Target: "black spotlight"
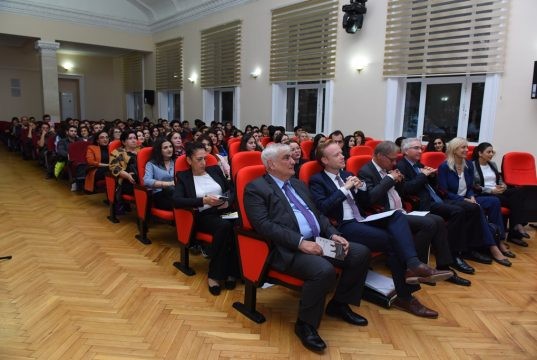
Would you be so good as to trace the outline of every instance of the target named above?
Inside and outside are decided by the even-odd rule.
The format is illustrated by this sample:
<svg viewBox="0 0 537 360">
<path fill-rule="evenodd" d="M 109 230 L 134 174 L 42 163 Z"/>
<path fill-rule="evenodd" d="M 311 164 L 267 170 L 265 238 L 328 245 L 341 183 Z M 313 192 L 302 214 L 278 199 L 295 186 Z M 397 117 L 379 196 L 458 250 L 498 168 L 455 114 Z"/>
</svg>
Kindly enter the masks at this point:
<svg viewBox="0 0 537 360">
<path fill-rule="evenodd" d="M 343 17 L 343 27 L 347 32 L 352 34 L 361 29 L 363 24 L 364 15 L 367 11 L 365 4 L 366 0 L 351 0 L 351 3 L 347 5 L 343 5 L 342 8 L 343 12 L 345 13 Z"/>
</svg>

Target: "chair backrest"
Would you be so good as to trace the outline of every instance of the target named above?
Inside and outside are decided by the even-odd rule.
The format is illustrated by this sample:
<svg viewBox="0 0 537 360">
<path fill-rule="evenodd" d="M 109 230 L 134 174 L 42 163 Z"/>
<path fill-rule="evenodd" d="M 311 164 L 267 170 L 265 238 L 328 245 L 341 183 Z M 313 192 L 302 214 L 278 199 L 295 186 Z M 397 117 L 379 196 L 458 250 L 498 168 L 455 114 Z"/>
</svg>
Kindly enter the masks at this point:
<svg viewBox="0 0 537 360">
<path fill-rule="evenodd" d="M 323 171 L 323 167 L 315 160 L 312 160 L 305 163 L 300 167 L 299 174 L 299 179 L 305 183 L 307 185 L 309 185 L 309 181 L 311 177 L 312 176 L 317 173 Z"/>
<path fill-rule="evenodd" d="M 314 144 L 313 140 L 305 140 L 300 143 L 300 145 L 302 152 L 302 158 L 305 160 L 312 160 L 314 159 L 310 159 L 310 154 Z"/>
<path fill-rule="evenodd" d="M 354 174 L 355 175 L 357 175 L 360 170 L 363 166 L 364 165 L 372 160 L 372 155 L 359 155 L 355 156 L 351 156 L 346 162 L 346 170 Z"/>
<path fill-rule="evenodd" d="M 430 152 L 422 153 L 420 162 L 424 165 L 432 168 L 437 169 L 440 165 L 442 163 L 446 160 L 446 156 L 445 153 L 441 152 L 432 151 Z"/>
<path fill-rule="evenodd" d="M 138 184 L 139 183 L 140 185 L 144 185 L 143 179 L 145 175 L 145 167 L 148 161 L 150 160 L 153 147 L 146 147 L 139 150 L 137 154 L 137 165 L 139 180 Z"/>
<path fill-rule="evenodd" d="M 121 146 L 121 141 L 119 140 L 114 140 L 110 142 L 108 148 L 109 146 L 109 153 L 110 155 L 113 151 Z"/>
<path fill-rule="evenodd" d="M 267 136 L 265 136 L 261 138 L 260 141 L 263 147 L 266 147 L 268 143 L 272 141 L 271 137 Z"/>
<path fill-rule="evenodd" d="M 70 143 L 68 146 L 68 160 L 78 165 L 79 164 L 85 164 L 86 162 L 86 155 L 87 149 L 90 144 L 89 142 L 85 141 L 75 141 L 77 142 Z"/>
<path fill-rule="evenodd" d="M 190 165 L 188 163 L 186 159 L 186 155 L 180 155 L 176 160 L 174 165 L 174 169 L 175 173 L 182 171 L 185 171 L 190 169 Z M 218 160 L 215 156 L 211 154 L 207 154 L 206 161 L 206 166 L 213 166 L 218 165 Z"/>
<path fill-rule="evenodd" d="M 355 146 L 350 149 L 350 156 L 367 155 L 373 155 L 373 148 L 363 145 L 357 145 L 359 146 Z"/>
<path fill-rule="evenodd" d="M 519 186 L 526 185 L 537 185 L 537 179 L 535 162 L 535 158 L 531 153 L 523 152 L 509 152 L 504 155 L 502 162 L 502 172 L 504 180 L 507 185 Z"/>
<path fill-rule="evenodd" d="M 230 138 L 227 140 L 227 144 L 228 146 L 235 142 L 239 142 L 241 141 L 241 137 L 233 137 L 235 138 Z"/>
<path fill-rule="evenodd" d="M 377 145 L 383 141 L 384 140 L 368 140 L 365 142 L 365 146 L 369 146 L 370 147 L 374 150 Z"/>
<path fill-rule="evenodd" d="M 466 159 L 471 161 L 472 159 L 473 154 L 474 150 L 477 147 L 474 145 L 468 145 L 468 150 L 467 154 Z"/>
<path fill-rule="evenodd" d="M 238 141 L 228 144 L 228 157 L 231 159 L 235 154 L 239 152 L 240 145 L 240 141 Z"/>
<path fill-rule="evenodd" d="M 232 172 L 231 177 L 232 181 L 235 181 L 238 171 L 242 168 L 253 165 L 263 165 L 261 158 L 261 152 L 257 151 L 246 151 L 244 152 L 239 152 L 232 158 L 231 167 Z"/>
<path fill-rule="evenodd" d="M 237 200 L 239 207 L 239 211 L 242 223 L 242 227 L 247 230 L 252 230 L 252 227 L 248 218 L 245 211 L 244 198 L 244 194 L 246 185 L 255 179 L 265 174 L 266 172 L 264 165 L 254 165 L 252 166 L 247 166 L 240 169 L 237 174 L 236 183 L 236 190 Z"/>
</svg>

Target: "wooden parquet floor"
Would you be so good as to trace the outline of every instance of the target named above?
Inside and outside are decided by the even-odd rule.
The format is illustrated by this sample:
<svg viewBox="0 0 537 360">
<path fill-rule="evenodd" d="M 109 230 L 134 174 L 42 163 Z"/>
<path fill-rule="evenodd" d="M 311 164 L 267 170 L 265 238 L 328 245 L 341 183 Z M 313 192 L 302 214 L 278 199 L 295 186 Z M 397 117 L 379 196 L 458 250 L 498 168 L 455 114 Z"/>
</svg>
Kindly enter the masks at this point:
<svg viewBox="0 0 537 360">
<path fill-rule="evenodd" d="M 165 224 L 152 224 L 149 234 L 154 243 L 146 247 L 135 240 L 136 227 L 133 215 L 123 216 L 120 224 L 108 223 L 102 194 L 89 196 L 72 194 L 64 182 L 45 180 L 41 169 L 31 162 L 24 162 L 0 147 L 0 255 L 14 255 L 12 260 L 0 262 L 0 359 L 272 359 L 332 358 L 338 359 L 537 359 L 537 243 L 535 231 L 531 229 L 530 248 L 512 247 L 517 254 L 512 268 L 476 264 L 477 274 L 469 277 L 474 283 L 469 289 L 445 283 L 425 288 L 417 294 L 422 302 L 439 311 L 441 315 L 437 320 L 421 319 L 397 310 L 389 310 L 364 302 L 357 311 L 369 319 L 368 327 L 358 328 L 330 318 L 324 318 L 319 332 L 329 346 L 323 355 L 314 354 L 304 349 L 293 333 L 293 324 L 296 317 L 297 293 L 278 286 L 258 291 L 259 309 L 267 316 L 267 322 L 258 326 L 231 308 L 232 303 L 242 298 L 243 286 L 233 291 L 224 291 L 220 297 L 210 296 L 206 284 L 207 262 L 200 256 L 190 257 L 198 275 L 188 278 L 171 265 L 179 256 L 172 226 Z"/>
</svg>

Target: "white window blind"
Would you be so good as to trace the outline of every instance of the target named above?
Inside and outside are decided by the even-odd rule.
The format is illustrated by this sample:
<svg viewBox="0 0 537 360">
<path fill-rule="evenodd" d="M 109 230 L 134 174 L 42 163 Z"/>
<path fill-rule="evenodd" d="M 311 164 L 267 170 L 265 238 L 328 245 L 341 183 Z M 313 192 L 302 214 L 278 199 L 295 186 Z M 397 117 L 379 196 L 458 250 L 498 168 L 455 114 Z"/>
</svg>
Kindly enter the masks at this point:
<svg viewBox="0 0 537 360">
<path fill-rule="evenodd" d="M 133 52 L 123 56 L 123 81 L 124 89 L 125 93 L 142 92 L 143 90 L 143 56 L 141 53 Z"/>
<path fill-rule="evenodd" d="M 201 87 L 205 88 L 226 87 L 236 86 L 240 85 L 240 62 L 241 40 L 241 21 L 237 20 L 232 22 L 201 31 Z"/>
<path fill-rule="evenodd" d="M 338 18 L 338 1 L 328 0 L 310 0 L 280 8 L 272 11 L 270 74 L 270 82 L 321 80 L 333 79 L 335 75 L 335 64 Z"/>
<path fill-rule="evenodd" d="M 156 91 L 171 90 L 181 90 L 183 85 L 182 62 L 182 39 L 179 38 L 156 44 Z"/>
<path fill-rule="evenodd" d="M 384 76 L 389 77 L 421 75 L 443 75 L 489 73 L 498 73 L 503 71 L 509 6 L 509 0 L 389 0 L 386 29 L 384 68 Z"/>
</svg>

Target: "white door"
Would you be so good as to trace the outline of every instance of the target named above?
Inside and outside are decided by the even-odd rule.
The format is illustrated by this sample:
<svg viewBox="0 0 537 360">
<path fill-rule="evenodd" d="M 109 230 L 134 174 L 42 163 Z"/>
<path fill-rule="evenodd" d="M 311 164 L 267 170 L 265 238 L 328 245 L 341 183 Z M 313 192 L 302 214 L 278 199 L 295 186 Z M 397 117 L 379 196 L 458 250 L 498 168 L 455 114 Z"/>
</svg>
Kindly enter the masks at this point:
<svg viewBox="0 0 537 360">
<path fill-rule="evenodd" d="M 60 92 L 60 104 L 61 118 L 64 119 L 69 118 L 67 117 L 76 118 L 77 116 L 75 110 L 74 98 L 73 93 L 67 92 Z"/>
</svg>

